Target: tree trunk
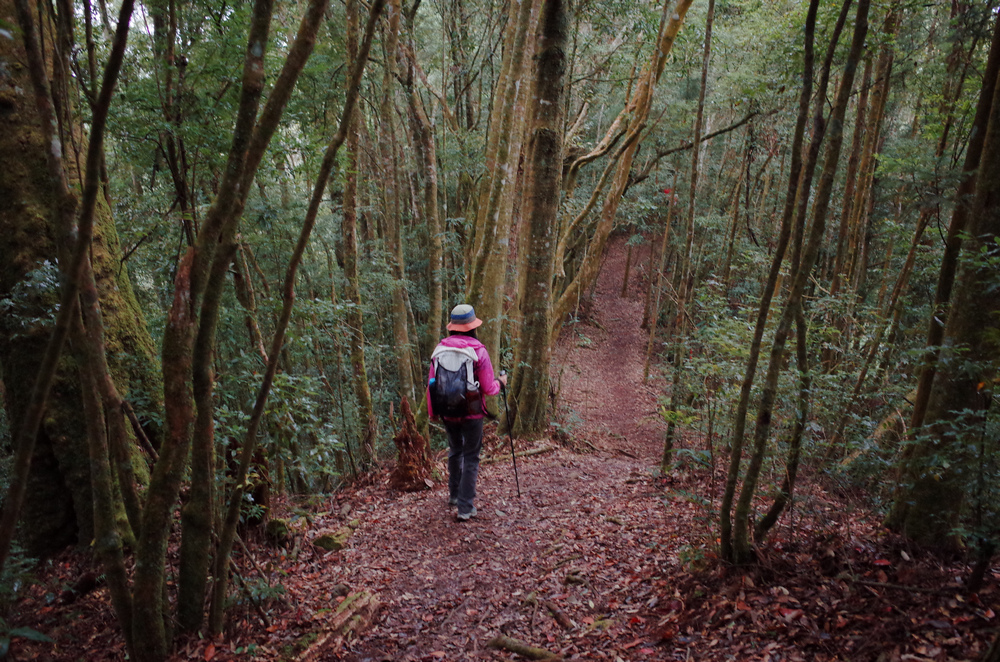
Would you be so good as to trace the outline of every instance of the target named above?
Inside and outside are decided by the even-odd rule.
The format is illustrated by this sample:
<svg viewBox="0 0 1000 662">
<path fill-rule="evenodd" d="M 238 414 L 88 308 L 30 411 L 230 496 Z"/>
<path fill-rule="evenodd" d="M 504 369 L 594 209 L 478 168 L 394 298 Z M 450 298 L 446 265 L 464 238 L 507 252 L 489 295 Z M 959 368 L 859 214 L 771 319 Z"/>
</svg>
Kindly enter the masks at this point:
<svg viewBox="0 0 1000 662">
<path fill-rule="evenodd" d="M 215 557 L 214 578 L 209 626 L 212 635 L 222 634 L 228 583 L 230 555 L 235 539 L 243 498 L 247 473 L 253 459 L 259 428 L 276 371 L 295 299 L 295 284 L 297 272 L 314 226 L 339 149 L 346 139 L 357 102 L 361 76 L 368 58 L 376 23 L 384 6 L 383 0 L 376 0 L 371 7 L 364 37 L 359 49 L 357 60 L 352 63 L 344 106 L 338 130 L 329 143 L 322 159 L 297 242 L 286 269 L 282 291 L 283 302 L 269 353 L 269 358 L 247 427 L 240 454 L 239 463 L 219 535 L 218 550 Z M 321 0 L 310 7 L 310 25 L 319 25 L 314 10 L 322 17 L 325 8 Z M 266 108 L 262 116 L 268 117 Z"/>
<path fill-rule="evenodd" d="M 674 169 L 673 185 L 668 196 L 668 207 L 660 249 L 660 258 L 655 280 L 655 297 L 650 316 L 649 333 L 643 372 L 643 385 L 648 383 L 650 363 L 660 314 L 660 306 L 664 281 L 664 275 L 666 264 L 667 250 L 676 197 L 674 193 L 676 186 L 679 169 Z"/>
<path fill-rule="evenodd" d="M 873 64 L 871 56 L 865 59 L 865 67 L 859 92 L 851 149 L 846 169 L 841 211 L 830 285 L 830 296 L 834 297 L 839 293 L 844 277 L 845 266 L 847 262 L 847 244 L 858 176 L 858 169 L 864 142 L 866 119 Z M 829 372 L 835 361 L 831 350 L 824 350 L 824 370 Z"/>
<path fill-rule="evenodd" d="M 0 317 L 0 360 L 7 384 L 21 384 L 22 388 L 8 388 L 4 399 L 12 430 L 22 429 L 29 414 L 34 377 L 44 372 L 43 361 L 52 326 L 31 320 L 52 319 L 60 296 L 56 260 L 68 267 L 72 244 L 67 241 L 63 224 L 76 201 L 60 200 L 53 178 L 51 144 L 27 67 L 10 68 L 4 83 L 5 111 L 0 118 L 0 164 L 5 175 L 0 180 L 0 253 L 4 258 L 0 273 L 0 299 L 8 298 L 11 304 Z M 94 534 L 90 469 L 81 382 L 73 358 L 61 359 L 42 422 L 24 459 L 32 466 L 25 485 L 28 498 L 20 512 L 21 520 L 32 523 L 22 528 L 24 548 L 33 555 L 47 555 L 73 543 L 89 544 Z M 156 371 L 155 350 L 125 269 L 120 269 L 122 255 L 112 215 L 104 196 L 93 195 L 94 240 L 89 249 L 103 314 L 110 357 L 109 371 L 126 398 L 138 396 L 153 408 L 138 412 L 144 421 L 157 420 Z M 57 166 L 70 196 L 84 187 L 85 173 L 75 169 L 85 154 L 60 153 Z M 66 149 L 90 150 L 77 118 L 63 118 L 62 127 L 73 135 L 55 139 Z M 23 62 L 27 59 L 22 38 L 0 40 L 0 61 Z M 0 16 L 14 21 L 14 2 L 0 2 Z M 11 509 L 12 525 L 19 514 L 8 496 L 4 510 Z M 98 171 L 95 167 L 93 188 L 96 195 Z M 142 388 L 148 388 L 148 398 L 139 395 Z M 50 66 L 40 61 L 43 72 Z M 66 109 L 65 100 L 55 105 Z M 156 436 L 155 424 L 149 430 Z"/>
<path fill-rule="evenodd" d="M 534 43 L 528 38 L 533 32 L 541 0 L 522 0 L 510 6 L 509 35 L 504 55 L 503 71 L 494 96 L 486 153 L 486 172 L 480 185 L 475 226 L 472 237 L 472 252 L 469 258 L 466 285 L 466 301 L 476 307 L 477 315 L 486 323 L 479 337 L 491 355 L 498 358 L 506 280 L 515 192 L 518 183 L 525 123 L 524 109 L 530 85 L 526 83 L 525 68 L 529 66 Z"/>
<path fill-rule="evenodd" d="M 770 430 L 779 374 L 783 360 L 785 343 L 819 252 L 825 231 L 825 223 L 843 139 L 843 122 L 868 26 L 869 0 L 860 0 L 857 7 L 854 34 L 829 125 L 826 159 L 815 198 L 812 223 L 805 248 L 788 295 L 775 335 L 755 426 L 753 454 L 748 465 L 734 515 L 732 546 L 728 551 L 727 560 L 739 564 L 750 563 L 754 557 L 749 536 L 749 521 L 751 508 Z"/>
<path fill-rule="evenodd" d="M 1000 18 L 996 23 L 984 73 L 984 77 L 963 168 L 963 178 L 955 194 L 955 206 L 948 229 L 930 321 L 922 369 L 919 376 L 910 424 L 911 436 L 922 427 L 932 386 L 948 313 L 947 307 L 957 271 L 958 259 L 962 246 L 962 236 L 971 211 L 971 197 L 976 188 L 977 174 L 986 134 L 987 122 L 991 112 L 997 77 L 1000 72 Z"/>
<path fill-rule="evenodd" d="M 700 86 L 692 142 L 695 146 L 692 150 L 690 180 L 688 195 L 688 203 L 685 226 L 685 247 L 678 267 L 683 279 L 679 307 L 684 309 L 693 288 L 694 275 L 693 270 L 693 255 L 695 230 L 694 221 L 699 176 L 700 146 L 704 120 L 704 110 L 711 50 L 711 38 L 715 4 L 714 0 L 709 0 L 707 13 Z M 681 360 L 676 355 L 675 362 Z"/>
<path fill-rule="evenodd" d="M 443 291 L 443 231 L 438 201 L 438 161 L 433 131 L 421 98 L 413 79 L 415 60 L 412 18 L 408 26 L 409 44 L 407 48 L 408 73 L 406 77 L 409 121 L 414 140 L 417 164 L 417 178 L 422 196 L 421 202 L 428 240 L 428 291 L 430 304 L 426 329 L 422 342 L 422 354 L 426 357 L 430 355 L 443 330 L 444 318 Z"/>
<path fill-rule="evenodd" d="M 802 90 L 800 95 L 798 114 L 791 147 L 792 157 L 788 183 L 777 243 L 766 282 L 763 288 L 747 365 L 734 418 L 726 485 L 720 507 L 720 547 L 723 558 L 731 559 L 733 554 L 732 543 L 732 502 L 738 482 L 743 449 L 747 414 L 761 348 L 762 340 L 773 296 L 778 289 L 779 278 L 790 238 L 801 176 L 805 168 L 802 162 L 802 148 L 812 92 L 814 53 L 814 36 L 819 0 L 811 0 L 804 28 L 804 64 Z M 816 150 L 810 145 L 809 158 L 814 158 Z M 823 139 L 816 131 L 811 142 Z M 825 71 L 820 78 L 825 81 L 828 77 Z M 829 58 L 823 66 L 828 70 Z"/>
<path fill-rule="evenodd" d="M 549 342 L 551 288 L 555 247 L 555 232 L 559 210 L 563 157 L 564 82 L 566 73 L 567 5 L 563 0 L 546 0 L 540 20 L 537 50 L 538 56 L 528 149 L 529 158 L 528 167 L 526 222 L 522 236 L 522 286 L 518 296 L 521 324 L 510 398 L 507 404 L 508 417 L 513 419 L 513 433 L 520 437 L 535 437 L 548 429 L 549 376 L 551 357 Z"/>
<path fill-rule="evenodd" d="M 967 221 L 968 241 L 967 260 L 960 266 L 955 295 L 942 340 L 941 355 L 928 399 L 926 415 L 926 434 L 917 438 L 903 470 L 902 484 L 888 520 L 889 525 L 917 543 L 935 546 L 956 547 L 959 543 L 955 531 L 968 483 L 967 472 L 972 471 L 969 438 L 978 438 L 985 423 L 985 411 L 993 396 L 990 385 L 997 371 L 996 317 L 1000 309 L 1000 291 L 995 287 L 1000 229 L 1000 100 L 995 72 L 992 79 L 984 80 L 982 94 L 994 86 L 973 200 Z M 995 27 L 994 45 L 1000 30 L 999 20 Z"/>
<path fill-rule="evenodd" d="M 348 332 L 349 354 L 353 374 L 352 385 L 358 409 L 359 436 L 358 443 L 359 461 L 366 464 L 373 458 L 376 426 L 364 352 L 363 310 L 359 282 L 358 258 L 359 252 L 357 231 L 358 209 L 358 179 L 360 144 L 359 125 L 363 116 L 359 107 L 349 126 L 345 147 L 345 177 L 343 207 L 342 234 L 344 273 L 345 278 L 344 295 L 345 302 L 349 304 L 345 316 Z M 347 47 L 349 62 L 357 62 L 359 25 L 358 10 L 358 0 L 348 0 L 346 5 L 347 23 Z"/>
<path fill-rule="evenodd" d="M 410 333 L 405 289 L 406 279 L 401 222 L 401 207 L 400 174 L 397 167 L 396 122 L 396 112 L 393 100 L 401 11 L 399 0 L 388 0 L 382 97 L 379 113 L 378 148 L 381 164 L 382 188 L 382 207 L 385 230 L 385 243 L 390 272 L 393 277 L 391 314 L 393 334 L 393 340 L 400 394 L 410 400 L 414 400 L 414 378 L 411 360 Z"/>
</svg>

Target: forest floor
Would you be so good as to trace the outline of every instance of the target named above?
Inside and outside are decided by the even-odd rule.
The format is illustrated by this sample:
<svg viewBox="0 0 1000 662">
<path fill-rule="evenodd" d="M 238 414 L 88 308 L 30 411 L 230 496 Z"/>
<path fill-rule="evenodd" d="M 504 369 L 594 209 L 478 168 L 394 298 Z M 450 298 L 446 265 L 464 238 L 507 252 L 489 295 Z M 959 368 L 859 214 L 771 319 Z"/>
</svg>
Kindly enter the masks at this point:
<svg viewBox="0 0 1000 662">
<path fill-rule="evenodd" d="M 814 476 L 801 476 L 794 508 L 783 516 L 752 569 L 738 570 L 722 564 L 713 553 L 725 467 L 687 466 L 662 477 L 658 471 L 664 427 L 656 408 L 666 385 L 657 378 L 642 386 L 647 333 L 640 329 L 647 257 L 633 268 L 626 297 L 619 296 L 625 265 L 624 241 L 613 240 L 590 307 L 560 339 L 554 367 L 559 421 L 550 440 L 517 443 L 518 452 L 541 451 L 518 458 L 520 497 L 506 440 L 488 432 L 477 500 L 478 517 L 457 523 L 443 483 L 413 494 L 390 490 L 386 472 L 331 496 L 284 504 L 292 523 L 294 543 L 282 550 L 252 538 L 234 560 L 245 588 L 224 639 L 210 642 L 193 637 L 178 649 L 175 659 L 348 660 L 357 662 L 527 659 L 508 650 L 487 647 L 499 634 L 573 660 L 976 660 L 998 628 L 998 571 L 987 574 L 986 588 L 974 595 L 962 588 L 969 565 L 911 549 L 881 528 L 874 514 Z M 12 626 L 32 627 L 54 639 L 54 643 L 13 642 L 13 659 L 78 660 L 124 659 L 124 653 L 104 587 L 66 605 L 59 593 L 92 565 L 87 555 L 76 551 L 49 561 L 12 616 Z M 355 530 L 342 551 L 323 552 L 311 542 L 352 523 Z M 357 615 L 357 632 L 346 638 L 334 635 L 333 625 L 350 604 Z M 691 436 L 680 445 L 701 446 L 705 441 Z M 437 453 L 438 471 L 446 471 L 443 453 Z"/>
</svg>

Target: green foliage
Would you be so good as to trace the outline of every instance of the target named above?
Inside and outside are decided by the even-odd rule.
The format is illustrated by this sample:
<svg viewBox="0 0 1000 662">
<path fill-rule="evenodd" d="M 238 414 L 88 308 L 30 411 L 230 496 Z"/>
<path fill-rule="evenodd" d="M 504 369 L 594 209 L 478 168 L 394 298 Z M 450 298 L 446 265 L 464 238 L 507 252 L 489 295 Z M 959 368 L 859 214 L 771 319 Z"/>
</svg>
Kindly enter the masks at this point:
<svg viewBox="0 0 1000 662">
<path fill-rule="evenodd" d="M 230 606 L 248 608 L 272 606 L 282 602 L 287 592 L 282 584 L 271 584 L 263 578 L 258 577 L 246 578 L 238 585 L 242 588 L 231 597 Z"/>
<path fill-rule="evenodd" d="M 9 556 L 0 575 L 0 644 L 4 641 L 9 645 L 9 641 L 12 636 L 25 636 L 8 631 L 8 627 L 3 617 L 9 616 L 12 607 L 34 581 L 33 570 L 37 563 L 36 559 L 28 557 L 16 540 L 12 542 Z M 5 480 L 2 486 L 6 491 L 7 484 Z M 1 659 L 4 654 L 0 654 Z"/>
<path fill-rule="evenodd" d="M 41 334 L 47 334 L 54 326 L 59 305 L 60 274 L 57 264 L 46 260 L 28 273 L 12 288 L 9 296 L 0 300 L 0 321 L 12 339 L 27 337 L 37 337 Z"/>
<path fill-rule="evenodd" d="M 675 410 L 670 410 L 662 406 L 659 409 L 659 413 L 662 419 L 667 423 L 673 423 L 682 427 L 689 427 L 693 423 L 698 420 L 698 416 Z"/>
<path fill-rule="evenodd" d="M 46 635 L 30 628 L 24 627 L 11 628 L 5 619 L 0 618 L 0 658 L 5 658 L 9 651 L 12 639 L 19 638 L 37 642 L 48 643 L 52 643 L 52 639 Z"/>
</svg>

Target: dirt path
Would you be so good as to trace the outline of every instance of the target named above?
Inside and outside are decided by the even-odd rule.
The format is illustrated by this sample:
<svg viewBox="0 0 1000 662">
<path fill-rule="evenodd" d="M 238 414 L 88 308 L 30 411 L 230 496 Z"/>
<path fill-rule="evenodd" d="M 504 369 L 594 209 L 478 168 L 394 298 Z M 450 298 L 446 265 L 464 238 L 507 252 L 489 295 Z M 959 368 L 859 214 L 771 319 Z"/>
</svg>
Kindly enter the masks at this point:
<svg viewBox="0 0 1000 662">
<path fill-rule="evenodd" d="M 661 478 L 657 472 L 662 431 L 655 414 L 658 385 L 640 387 L 645 338 L 638 326 L 642 303 L 637 276 L 627 298 L 619 297 L 625 251 L 612 243 L 592 310 L 560 343 L 557 366 L 562 375 L 560 406 L 568 433 L 565 445 L 519 460 L 521 497 L 517 493 L 506 440 L 489 433 L 479 483 L 478 518 L 466 523 L 455 522 L 444 485 L 409 495 L 390 490 L 384 473 L 332 495 L 286 501 L 283 506 L 295 534 L 288 548 L 263 544 L 262 533 L 234 556 L 240 587 L 224 637 L 212 640 L 193 635 L 180 641 L 170 660 L 412 662 L 525 659 L 486 645 L 502 634 L 573 660 L 745 660 L 749 662 L 882 662 L 978 660 L 995 635 L 1000 602 L 1000 570 L 995 569 L 978 595 L 966 592 L 966 562 L 922 553 L 881 529 L 879 516 L 855 504 L 831 483 L 800 474 L 796 503 L 760 549 L 757 565 L 739 571 L 717 561 L 714 539 L 723 473 L 689 465 Z M 87 551 L 69 551 L 46 563 L 43 577 L 14 608 L 15 624 L 46 633 L 52 643 L 18 639 L 12 659 L 117 662 L 126 658 L 122 638 L 103 586 L 69 603 L 55 597 L 95 567 Z M 373 623 L 346 645 L 326 636 L 344 592 L 370 592 L 380 605 Z M 325 552 L 312 542 L 356 519 L 361 523 L 342 551 Z"/>
<path fill-rule="evenodd" d="M 648 248 L 635 249 L 626 296 L 620 297 L 626 262 L 626 251 L 623 240 L 613 238 L 604 262 L 587 319 L 564 330 L 555 354 L 554 376 L 560 396 L 560 416 L 580 421 L 579 433 L 588 439 L 599 438 L 605 450 L 627 450 L 645 459 L 658 459 L 664 426 L 657 413 L 657 397 L 664 392 L 655 367 L 651 370 L 649 385 L 642 382 L 648 335 L 640 326 L 643 316 Z"/>
<path fill-rule="evenodd" d="M 418 660 L 507 659 L 511 654 L 485 649 L 488 640 L 501 633 L 570 657 L 585 659 L 631 659 L 648 627 L 640 612 L 646 610 L 656 577 L 672 555 L 656 541 L 666 528 L 662 503 L 651 472 L 659 453 L 660 430 L 655 418 L 656 386 L 641 386 L 646 334 L 639 328 L 644 300 L 638 269 L 632 269 L 632 285 L 626 298 L 619 298 L 626 253 L 620 242 L 613 244 L 602 273 L 589 319 L 564 334 L 556 354 L 556 369 L 561 375 L 560 403 L 573 422 L 568 431 L 573 448 L 598 451 L 584 454 L 561 449 L 519 460 L 522 497 L 518 498 L 509 455 L 504 455 L 504 440 L 492 439 L 493 461 L 486 461 L 479 476 L 478 517 L 470 523 L 456 524 L 443 485 L 429 492 L 397 496 L 375 487 L 362 496 L 362 525 L 338 566 L 347 584 L 376 592 L 383 606 L 376 624 L 359 640 L 329 659 L 414 661 Z M 574 624 L 569 632 L 557 623 L 550 606 L 564 613 Z M 644 660 L 654 651 L 643 648 Z"/>
</svg>

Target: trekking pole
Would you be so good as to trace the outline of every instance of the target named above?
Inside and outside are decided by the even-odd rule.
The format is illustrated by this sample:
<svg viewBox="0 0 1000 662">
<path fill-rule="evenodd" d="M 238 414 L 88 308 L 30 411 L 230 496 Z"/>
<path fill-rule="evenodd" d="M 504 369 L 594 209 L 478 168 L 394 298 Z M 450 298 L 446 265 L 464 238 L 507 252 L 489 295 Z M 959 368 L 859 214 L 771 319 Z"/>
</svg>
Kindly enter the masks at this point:
<svg viewBox="0 0 1000 662">
<path fill-rule="evenodd" d="M 516 458 L 512 434 L 507 401 L 505 384 L 501 381 L 501 392 L 504 405 L 504 411 L 507 424 L 514 471 L 518 497 L 521 498 L 521 495 L 519 485 L 519 480 L 516 462 Z M 500 374 L 502 376 L 506 376 L 506 371 L 502 370 Z"/>
</svg>

